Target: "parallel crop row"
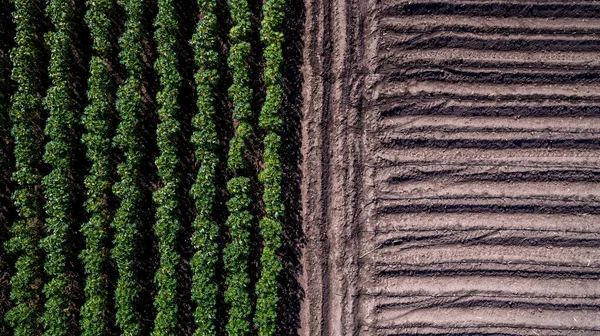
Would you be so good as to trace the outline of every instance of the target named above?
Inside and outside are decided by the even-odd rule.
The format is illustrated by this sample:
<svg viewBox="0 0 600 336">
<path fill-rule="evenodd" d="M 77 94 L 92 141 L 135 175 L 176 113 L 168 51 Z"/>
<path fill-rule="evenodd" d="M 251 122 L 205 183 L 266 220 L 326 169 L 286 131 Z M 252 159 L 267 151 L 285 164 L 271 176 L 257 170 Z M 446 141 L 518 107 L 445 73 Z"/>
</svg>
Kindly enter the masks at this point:
<svg viewBox="0 0 600 336">
<path fill-rule="evenodd" d="M 156 161 L 159 176 L 163 186 L 152 195 L 158 206 L 154 228 L 158 241 L 158 247 L 160 255 L 160 265 L 155 277 L 155 282 L 158 288 L 158 292 L 154 300 L 154 304 L 157 310 L 152 335 L 158 336 L 175 335 L 177 323 L 177 301 L 176 297 L 177 283 L 176 269 L 181 260 L 177 250 L 177 233 L 180 227 L 180 223 L 177 214 L 179 210 L 178 194 L 180 181 L 176 171 L 180 163 L 177 153 L 177 139 L 180 132 L 180 125 L 177 120 L 179 109 L 178 100 L 179 90 L 182 80 L 177 68 L 177 42 L 178 23 L 173 2 L 169 0 L 158 0 L 158 14 L 154 23 L 156 29 L 154 38 L 157 44 L 158 58 L 154 66 L 159 76 L 161 89 L 157 96 L 157 101 L 160 106 L 158 113 L 160 120 L 157 129 L 157 141 L 160 154 Z"/>
<path fill-rule="evenodd" d="M 85 182 L 88 197 L 85 203 L 85 208 L 90 217 L 88 222 L 82 225 L 82 231 L 85 237 L 86 248 L 79 254 L 84 264 L 86 274 L 85 289 L 86 300 L 81 309 L 81 335 L 88 336 L 106 334 L 108 326 L 107 316 L 109 307 L 108 278 L 105 267 L 108 260 L 108 231 L 111 220 L 111 216 L 105 201 L 110 193 L 111 185 L 110 181 L 112 168 L 110 157 L 111 153 L 111 125 L 108 114 L 113 111 L 112 94 L 113 83 L 110 76 L 108 59 L 111 51 L 110 30 L 110 17 L 114 10 L 113 0 L 87 0 L 86 22 L 91 32 L 93 47 L 95 53 L 90 62 L 90 76 L 88 82 L 89 88 L 87 94 L 89 105 L 85 108 L 82 122 L 87 132 L 82 139 L 87 148 L 87 156 L 92 165 Z"/>
<path fill-rule="evenodd" d="M 224 260 L 226 275 L 226 285 L 225 300 L 229 307 L 229 317 L 226 327 L 227 335 L 234 336 L 248 335 L 250 329 L 251 303 L 248 288 L 250 282 L 248 272 L 249 240 L 249 230 L 253 217 L 248 210 L 250 202 L 249 196 L 250 182 L 248 178 L 241 175 L 241 171 L 244 167 L 244 155 L 247 141 L 253 131 L 250 121 L 252 114 L 251 108 L 252 90 L 249 85 L 249 74 L 247 62 L 250 55 L 250 49 L 249 36 L 251 29 L 249 6 L 247 0 L 229 0 L 228 3 L 234 25 L 230 31 L 231 46 L 228 63 L 233 75 L 233 82 L 229 90 L 229 94 L 234 106 L 234 116 L 238 123 L 235 136 L 230 140 L 229 149 L 228 166 L 236 176 L 227 182 L 227 189 L 231 198 L 226 204 L 230 213 L 226 223 L 230 233 L 231 240 L 224 249 Z"/>
<path fill-rule="evenodd" d="M 279 134 L 282 123 L 279 113 L 281 107 L 283 94 L 281 83 L 281 65 L 283 60 L 282 51 L 283 34 L 279 31 L 283 18 L 283 8 L 284 0 L 267 0 L 264 5 L 261 33 L 261 40 L 266 45 L 264 53 L 266 65 L 264 80 L 267 87 L 267 94 L 258 123 L 266 132 L 264 143 L 264 156 L 265 168 L 258 176 L 264 187 L 263 199 L 265 204 L 266 217 L 261 219 L 259 224 L 264 243 L 261 259 L 261 274 L 256 286 L 257 301 L 254 322 L 260 336 L 270 336 L 275 335 L 277 312 L 278 294 L 277 289 L 278 285 L 277 278 L 281 270 L 281 264 L 275 255 L 281 244 L 281 225 L 280 220 L 284 213 L 284 207 L 281 201 L 281 182 L 282 176 L 280 162 L 279 151 L 281 140 Z"/>
<path fill-rule="evenodd" d="M 192 284 L 192 298 L 196 306 L 194 317 L 196 325 L 195 336 L 217 336 L 216 319 L 218 286 L 215 278 L 216 268 L 219 257 L 219 248 L 217 240 L 219 233 L 219 228 L 213 217 L 213 207 L 216 195 L 215 176 L 218 159 L 215 153 L 219 142 L 214 120 L 215 112 L 215 90 L 219 77 L 216 33 L 217 29 L 216 2 L 212 0 L 199 0 L 198 4 L 202 14 L 202 18 L 198 23 L 191 43 L 194 49 L 195 62 L 198 69 L 195 76 L 198 112 L 192 120 L 195 130 L 191 140 L 196 147 L 195 154 L 200 166 L 191 193 L 194 200 L 197 214 L 193 224 L 194 231 L 192 239 L 194 254 L 191 260 L 191 266 L 193 275 Z"/>
<path fill-rule="evenodd" d="M 76 333 L 76 308 L 68 289 L 73 289 L 73 283 L 68 266 L 72 253 L 70 237 L 74 229 L 74 221 L 72 217 L 73 187 L 73 150 L 76 139 L 72 130 L 78 122 L 74 98 L 72 75 L 74 56 L 72 52 L 72 26 L 74 10 L 69 0 L 49 0 L 46 10 L 54 29 L 45 36 L 51 54 L 49 74 L 52 84 L 47 93 L 45 103 L 49 113 L 45 131 L 49 139 L 43 159 L 53 170 L 43 178 L 43 184 L 46 201 L 45 208 L 47 216 L 46 223 L 47 236 L 42 240 L 41 244 L 47 254 L 44 267 L 49 279 L 43 290 L 47 299 L 42 319 L 46 336 L 71 335 Z"/>
<path fill-rule="evenodd" d="M 140 317 L 135 307 L 140 290 L 136 269 L 137 261 L 136 257 L 139 223 L 139 212 L 141 192 L 139 177 L 139 171 L 141 162 L 142 148 L 139 135 L 140 123 L 139 117 L 142 106 L 142 48 L 141 44 L 143 37 L 142 25 L 144 2 L 140 0 L 122 0 L 118 3 L 123 7 L 127 16 L 124 34 L 120 37 L 119 42 L 121 49 L 119 56 L 128 73 L 124 83 L 119 86 L 117 93 L 116 109 L 121 119 L 113 143 L 122 151 L 124 160 L 116 169 L 121 180 L 113 186 L 113 191 L 120 200 L 120 204 L 117 210 L 112 224 L 115 229 L 114 247 L 112 251 L 112 256 L 118 269 L 119 275 L 115 292 L 116 321 L 124 336 L 139 335 L 141 331 Z"/>
<path fill-rule="evenodd" d="M 39 32 L 40 14 L 35 1 L 27 0 L 15 0 L 14 5 L 13 20 L 16 32 L 15 40 L 16 46 L 11 52 L 12 68 L 12 78 L 16 84 L 16 90 L 12 97 L 12 106 L 10 110 L 11 131 L 14 141 L 15 171 L 13 177 L 16 187 L 12 197 L 19 216 L 18 220 L 12 223 L 11 238 L 5 245 L 8 251 L 16 254 L 15 272 L 11 279 L 11 288 L 10 297 L 14 307 L 6 314 L 6 319 L 13 328 L 16 336 L 40 335 L 41 331 L 39 320 L 43 310 L 43 296 L 40 283 L 42 276 L 42 251 L 38 245 L 43 233 L 43 201 L 40 186 L 42 178 L 40 168 L 43 150 L 43 135 L 37 126 L 42 108 L 41 91 L 41 76 L 36 70 L 40 60 L 40 51 L 36 36 Z"/>
</svg>

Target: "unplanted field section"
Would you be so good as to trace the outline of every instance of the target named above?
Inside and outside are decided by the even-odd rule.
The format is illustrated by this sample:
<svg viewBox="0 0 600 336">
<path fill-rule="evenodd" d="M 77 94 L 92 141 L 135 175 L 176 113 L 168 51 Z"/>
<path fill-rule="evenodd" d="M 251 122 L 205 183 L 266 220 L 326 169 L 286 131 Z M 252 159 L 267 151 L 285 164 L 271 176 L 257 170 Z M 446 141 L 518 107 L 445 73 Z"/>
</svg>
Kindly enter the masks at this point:
<svg viewBox="0 0 600 336">
<path fill-rule="evenodd" d="M 349 58 L 344 79 L 351 86 L 349 99 L 336 101 L 336 84 L 331 85 L 329 113 L 360 140 L 359 150 L 353 151 L 350 146 L 332 145 L 324 155 L 332 163 L 342 159 L 358 172 L 344 180 L 361 186 L 354 203 L 347 208 L 360 210 L 346 224 L 350 233 L 334 239 L 335 230 L 329 229 L 328 251 L 331 265 L 355 265 L 355 273 L 333 267 L 329 274 L 329 300 L 323 300 L 330 320 L 335 318 L 334 296 L 343 294 L 336 282 L 348 283 L 355 319 L 344 317 L 328 324 L 346 326 L 339 335 L 587 335 L 600 333 L 600 289 L 600 109 L 600 1 L 410 1 L 386 0 L 347 4 L 348 15 L 341 18 L 333 11 L 330 28 L 335 39 L 346 41 Z M 336 212 L 336 179 L 329 177 L 326 223 L 334 223 L 343 217 Z M 356 108 L 357 119 L 336 115 Z M 329 174 L 351 174 L 330 169 Z M 328 140 L 333 143 L 352 140 Z"/>
<path fill-rule="evenodd" d="M 373 168 L 373 201 L 371 225 L 361 225 L 360 287 L 361 329 L 365 334 L 382 335 L 447 333 L 552 334 L 600 332 L 597 320 L 600 304 L 596 283 L 600 277 L 600 236 L 598 226 L 600 217 L 599 148 L 600 141 L 598 67 L 600 51 L 596 29 L 600 26 L 593 3 L 508 2 L 464 1 L 443 3 L 411 1 L 380 4 L 377 95 L 365 113 L 379 114 L 373 131 L 366 138 L 374 150 L 367 155 Z"/>
</svg>

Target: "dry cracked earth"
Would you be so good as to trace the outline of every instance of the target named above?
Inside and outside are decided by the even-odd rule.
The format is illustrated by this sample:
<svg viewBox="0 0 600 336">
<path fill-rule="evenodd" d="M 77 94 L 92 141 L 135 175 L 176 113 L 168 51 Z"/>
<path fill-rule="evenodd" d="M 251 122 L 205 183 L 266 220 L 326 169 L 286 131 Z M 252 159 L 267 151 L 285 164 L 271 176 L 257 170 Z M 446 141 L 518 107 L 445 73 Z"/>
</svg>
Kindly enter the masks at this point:
<svg viewBox="0 0 600 336">
<path fill-rule="evenodd" d="M 570 0 L 307 0 L 304 44 L 303 133 L 303 221 L 307 241 L 303 254 L 305 299 L 302 304 L 300 335 L 327 335 L 600 335 L 600 1 Z"/>
</svg>

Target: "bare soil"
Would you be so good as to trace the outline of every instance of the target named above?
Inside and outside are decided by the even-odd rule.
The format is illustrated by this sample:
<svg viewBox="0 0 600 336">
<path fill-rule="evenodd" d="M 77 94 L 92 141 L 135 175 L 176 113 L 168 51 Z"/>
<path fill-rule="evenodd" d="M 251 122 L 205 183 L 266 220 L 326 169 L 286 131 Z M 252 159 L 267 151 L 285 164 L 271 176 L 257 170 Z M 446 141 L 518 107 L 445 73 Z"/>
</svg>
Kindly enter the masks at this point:
<svg viewBox="0 0 600 336">
<path fill-rule="evenodd" d="M 302 181 L 303 226 L 306 242 L 302 257 L 303 271 L 300 281 L 305 291 L 299 335 L 600 335 L 600 154 L 600 3 L 595 1 L 513 0 L 305 0 L 306 15 L 303 62 Z"/>
</svg>

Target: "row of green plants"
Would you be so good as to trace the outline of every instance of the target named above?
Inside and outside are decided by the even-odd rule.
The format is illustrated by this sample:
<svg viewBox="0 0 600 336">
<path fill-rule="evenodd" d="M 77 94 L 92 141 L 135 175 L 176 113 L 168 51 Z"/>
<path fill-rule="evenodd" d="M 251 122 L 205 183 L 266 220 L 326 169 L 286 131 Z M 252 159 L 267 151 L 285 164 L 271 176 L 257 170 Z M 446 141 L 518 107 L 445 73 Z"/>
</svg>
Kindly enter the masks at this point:
<svg viewBox="0 0 600 336">
<path fill-rule="evenodd" d="M 10 175 L 12 171 L 12 164 L 11 159 L 12 148 L 10 134 L 9 110 L 10 104 L 10 98 L 13 92 L 13 84 L 10 78 L 9 70 L 11 69 L 8 55 L 11 45 L 13 35 L 12 30 L 7 27 L 10 20 L 8 16 L 4 21 L 4 25 L 0 24 L 0 147 L 0 188 L 5 187 L 10 180 Z M 0 0 L 0 13 L 11 13 L 10 3 L 6 0 Z M 5 270 L 4 262 L 5 258 L 2 257 L 4 250 L 0 247 L 0 274 Z M 4 242 L 6 233 L 3 229 L 0 233 L 0 239 Z M 3 312 L 3 304 L 0 300 L 0 312 Z M 0 334 L 3 329 L 3 323 L 0 321 Z M 0 294 L 5 286 L 0 285 Z M 0 195 L 0 197 L 6 197 L 10 195 Z M 4 199 L 0 198 L 2 202 L 6 202 Z M 5 223 L 2 221 L 0 225 Z"/>
<path fill-rule="evenodd" d="M 140 171 L 144 150 L 141 138 L 143 98 L 143 53 L 145 4 L 140 0 L 117 0 L 126 17 L 124 31 L 118 41 L 120 51 L 118 57 L 127 74 L 118 87 L 113 79 L 111 17 L 116 11 L 115 0 L 88 0 L 85 21 L 91 33 L 93 54 L 90 60 L 87 94 L 88 104 L 80 115 L 77 110 L 73 81 L 73 33 L 74 9 L 71 1 L 49 0 L 46 7 L 52 30 L 44 37 L 50 52 L 49 76 L 51 84 L 46 94 L 41 90 L 39 66 L 39 9 L 35 1 L 15 0 L 16 47 L 11 54 L 16 91 L 13 95 L 10 118 L 15 146 L 14 199 L 19 218 L 13 225 L 6 248 L 18 256 L 11 282 L 12 310 L 5 316 L 18 335 L 99 335 L 109 333 L 114 303 L 116 325 L 124 335 L 142 335 L 141 312 L 137 311 L 141 289 L 138 271 L 141 195 Z M 197 0 L 201 13 L 191 43 L 197 68 L 195 78 L 198 110 L 192 121 L 195 132 L 191 135 L 199 168 L 190 193 L 195 202 L 196 217 L 193 223 L 192 298 L 195 304 L 196 335 L 217 335 L 218 293 L 217 265 L 222 257 L 225 274 L 225 301 L 229 318 L 224 328 L 228 335 L 249 335 L 254 328 L 262 335 L 275 335 L 278 302 L 277 281 L 282 266 L 276 255 L 281 243 L 281 221 L 284 211 L 281 196 L 280 136 L 282 121 L 279 115 L 283 97 L 281 85 L 283 0 L 268 0 L 264 3 L 261 32 L 266 66 L 264 76 L 267 92 L 260 116 L 253 116 L 249 64 L 251 53 L 251 15 L 247 0 L 228 0 L 233 26 L 229 34 L 231 45 L 227 64 L 234 78 L 228 92 L 232 104 L 236 128 L 228 149 L 227 166 L 232 177 L 227 181 L 228 237 L 221 256 L 219 226 L 215 218 L 219 136 L 216 125 L 215 92 L 220 79 L 217 29 L 216 1 Z M 159 122 L 156 133 L 159 155 L 155 162 L 161 186 L 152 196 L 157 206 L 155 228 L 161 264 L 154 278 L 158 291 L 154 298 L 156 313 L 152 335 L 175 335 L 178 327 L 177 270 L 181 262 L 178 250 L 180 180 L 178 142 L 181 138 L 179 96 L 182 78 L 178 70 L 178 22 L 173 0 L 159 0 L 157 16 L 154 21 L 157 58 L 154 67 L 160 82 L 160 91 L 157 96 Z M 258 223 L 263 242 L 259 278 L 255 288 L 256 304 L 254 313 L 249 274 L 250 233 L 255 220 L 250 210 L 251 201 L 250 163 L 245 161 L 256 117 L 264 134 L 264 168 L 258 178 L 262 184 L 265 215 Z M 78 228 L 73 217 L 76 133 L 72 132 L 80 122 L 85 130 L 82 139 L 90 165 L 85 180 L 87 221 Z M 72 296 L 75 286 L 71 268 L 75 254 L 69 240 L 79 228 L 85 239 L 85 247 L 79 256 L 85 271 L 84 302 L 79 311 Z M 118 272 L 114 297 L 109 292 L 108 262 L 111 256 Z M 44 106 L 48 114 L 44 136 L 39 130 Z M 114 213 L 107 207 L 113 193 L 119 205 Z M 120 163 L 113 168 L 113 148 L 118 149 Z M 116 129 L 112 129 L 111 115 L 115 112 L 119 119 Z M 51 172 L 43 177 L 39 170 L 45 164 Z"/>
<path fill-rule="evenodd" d="M 180 134 L 180 125 L 177 119 L 179 112 L 178 97 L 182 79 L 178 71 L 177 48 L 178 23 L 173 1 L 169 0 L 158 0 L 158 13 L 154 23 L 158 57 L 154 65 L 159 77 L 161 89 L 156 98 L 159 105 L 158 114 L 160 121 L 157 127 L 157 142 L 160 155 L 155 162 L 162 185 L 153 195 L 153 199 L 157 203 L 156 220 L 154 228 L 158 241 L 158 248 L 160 256 L 160 265 L 155 277 L 155 281 L 158 291 L 154 299 L 154 305 L 157 310 L 152 336 L 176 335 L 177 319 L 177 276 L 176 271 L 180 261 L 180 257 L 177 251 L 177 234 L 180 228 L 178 216 L 179 209 L 178 196 L 180 181 L 177 171 L 179 167 L 179 158 L 177 152 L 177 140 Z"/>
<path fill-rule="evenodd" d="M 15 33 L 8 27 L 10 20 L 7 16 L 0 24 L 0 202 L 3 206 L 0 209 L 0 280 L 0 314 L 0 335 L 6 335 L 10 334 L 10 327 L 3 317 L 10 308 L 10 289 L 9 280 L 12 272 L 11 267 L 12 263 L 7 252 L 2 246 L 9 238 L 8 234 L 10 222 L 9 216 L 13 213 L 12 201 L 10 199 L 11 185 L 12 187 L 11 176 L 13 169 L 12 154 L 13 150 L 12 145 L 12 139 L 10 136 L 10 122 L 9 118 L 10 101 L 13 91 L 13 84 L 10 78 L 9 72 L 12 67 L 10 67 L 8 53 L 12 46 L 12 39 Z M 0 0 L 0 13 L 12 13 L 11 4 L 6 0 Z"/>
<path fill-rule="evenodd" d="M 103 335 L 109 331 L 109 298 L 107 264 L 109 257 L 109 229 L 112 218 L 106 199 L 110 197 L 112 184 L 111 180 L 113 168 L 111 160 L 111 124 L 110 115 L 114 112 L 113 93 L 114 84 L 110 74 L 110 59 L 112 54 L 111 25 L 111 17 L 115 10 L 113 0 L 88 0 L 85 20 L 90 30 L 94 54 L 90 59 L 87 97 L 89 103 L 84 110 L 82 122 L 86 132 L 81 138 L 86 147 L 86 155 L 91 165 L 89 173 L 85 178 L 87 198 L 84 205 L 89 217 L 88 221 L 82 225 L 81 230 L 85 237 L 85 248 L 80 254 L 86 273 L 84 293 L 85 301 L 81 308 L 80 335 L 87 336 Z"/>
<path fill-rule="evenodd" d="M 251 30 L 251 15 L 247 0 L 229 0 L 228 2 L 233 24 L 229 35 L 231 43 L 228 65 L 232 72 L 233 80 L 228 92 L 233 105 L 233 115 L 238 124 L 234 136 L 229 142 L 228 161 L 228 167 L 234 176 L 226 183 L 230 198 L 227 202 L 227 206 L 229 213 L 226 224 L 230 234 L 230 240 L 224 249 L 223 255 L 226 277 L 225 301 L 228 306 L 229 312 L 228 321 L 226 327 L 227 334 L 231 336 L 241 336 L 248 335 L 251 329 L 251 300 L 249 290 L 250 281 L 248 270 L 250 239 L 250 229 L 254 219 L 249 210 L 250 202 L 250 179 L 245 174 L 244 154 L 246 154 L 247 142 L 254 131 L 251 123 L 253 115 L 251 105 L 253 91 L 250 85 L 249 67 L 247 62 L 251 55 L 251 45 L 249 41 Z"/>
<path fill-rule="evenodd" d="M 10 239 L 4 245 L 7 251 L 16 257 L 13 274 L 10 281 L 10 299 L 13 305 L 4 318 L 13 329 L 16 336 L 40 335 L 42 328 L 39 320 L 43 311 L 43 295 L 40 280 L 44 278 L 43 266 L 43 252 L 38 244 L 43 235 L 43 222 L 44 214 L 41 190 L 42 173 L 43 133 L 39 126 L 43 108 L 41 75 L 37 69 L 41 59 L 41 50 L 36 36 L 40 34 L 41 13 L 33 0 L 15 0 L 12 16 L 15 29 L 15 46 L 10 53 L 12 65 L 12 79 L 16 86 L 12 96 L 9 114 L 14 148 L 14 160 L 15 168 L 12 177 L 15 187 L 12 198 L 19 218 L 11 224 Z"/>
<path fill-rule="evenodd" d="M 284 0 L 266 0 L 263 6 L 263 18 L 261 26 L 261 40 L 265 46 L 264 51 L 265 64 L 264 81 L 268 89 L 259 119 L 259 125 L 265 131 L 263 156 L 265 168 L 259 175 L 259 179 L 263 185 L 263 199 L 265 206 L 265 217 L 259 221 L 260 230 L 264 243 L 261 259 L 261 274 L 256 286 L 256 294 L 257 298 L 254 322 L 260 336 L 270 336 L 275 335 L 276 327 L 278 296 L 278 277 L 282 268 L 281 263 L 277 257 L 277 251 L 281 245 L 281 220 L 284 214 L 284 206 L 281 199 L 282 188 L 281 184 L 282 176 L 279 151 L 281 143 L 280 135 L 282 124 L 280 110 L 282 105 L 283 93 L 281 85 L 281 68 L 283 60 L 282 47 L 283 35 L 280 30 L 283 18 L 283 10 Z"/>
<path fill-rule="evenodd" d="M 192 299 L 196 306 L 194 313 L 194 320 L 196 324 L 194 336 L 217 336 L 217 297 L 219 290 L 216 276 L 217 264 L 219 260 L 219 227 L 214 218 L 214 208 L 217 191 L 216 184 L 216 172 L 219 161 L 216 153 L 219 143 L 219 139 L 214 119 L 216 114 L 215 101 L 215 92 L 219 79 L 219 56 L 217 50 L 217 27 L 216 2 L 212 0 L 198 0 L 198 6 L 203 17 L 197 23 L 196 30 L 190 42 L 194 51 L 194 58 L 197 69 L 194 77 L 196 88 L 198 113 L 192 119 L 194 130 L 191 140 L 195 147 L 195 156 L 199 166 L 195 182 L 190 192 L 195 204 L 196 216 L 193 223 L 194 232 L 191 240 L 194 253 L 190 262 L 193 275 L 192 282 Z"/>
<path fill-rule="evenodd" d="M 74 8 L 69 0 L 51 0 L 47 3 L 46 12 L 54 29 L 46 33 L 45 39 L 50 51 L 49 75 L 51 85 L 46 94 L 44 104 L 49 113 L 45 128 L 45 133 L 49 140 L 46 145 L 43 160 L 51 169 L 50 173 L 43 178 L 46 217 L 45 222 L 45 230 L 47 234 L 40 243 L 45 252 L 45 260 L 44 267 L 48 280 L 43 289 L 46 299 L 44 312 L 42 318 L 46 336 L 76 335 L 78 315 L 73 296 L 74 285 L 71 273 L 72 255 L 73 251 L 70 239 L 75 228 L 73 216 L 74 184 L 72 178 L 74 171 L 74 149 L 76 138 L 73 130 L 78 122 L 79 115 L 74 98 L 73 71 L 74 56 L 72 49 L 73 22 Z"/>
<path fill-rule="evenodd" d="M 119 39 L 120 52 L 119 57 L 127 72 L 127 77 L 117 90 L 116 110 L 120 119 L 114 139 L 114 144 L 122 152 L 123 160 L 117 167 L 117 172 L 120 180 L 113 185 L 113 193 L 119 198 L 120 204 L 115 214 L 112 225 L 115 231 L 114 246 L 112 250 L 112 255 L 118 270 L 118 277 L 115 293 L 116 323 L 123 335 L 133 336 L 142 334 L 140 313 L 136 309 L 141 288 L 138 277 L 137 257 L 140 221 L 139 220 L 141 194 L 140 177 L 139 173 L 143 153 L 140 132 L 141 125 L 140 116 L 143 105 L 142 91 L 143 57 L 142 42 L 144 38 L 142 21 L 144 16 L 144 2 L 140 0 L 119 0 L 119 5 L 123 6 L 126 16 L 124 32 Z"/>
</svg>

